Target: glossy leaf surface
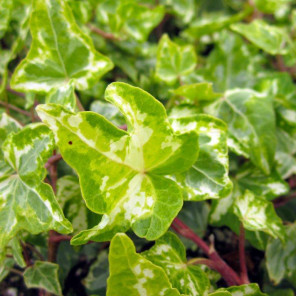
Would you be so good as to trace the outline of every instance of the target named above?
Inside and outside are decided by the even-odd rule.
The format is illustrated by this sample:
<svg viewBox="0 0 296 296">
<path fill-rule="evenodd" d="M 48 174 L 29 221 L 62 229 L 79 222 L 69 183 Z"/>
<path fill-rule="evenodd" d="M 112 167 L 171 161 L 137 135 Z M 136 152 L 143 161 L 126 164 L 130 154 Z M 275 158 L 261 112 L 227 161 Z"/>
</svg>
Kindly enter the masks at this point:
<svg viewBox="0 0 296 296">
<path fill-rule="evenodd" d="M 273 55 L 280 54 L 284 54 L 287 52 L 284 46 L 287 41 L 288 37 L 283 30 L 278 27 L 272 26 L 269 25 L 262 20 L 256 20 L 249 24 L 233 24 L 231 27 L 232 30 L 241 34 L 246 38 L 257 46 L 262 49 L 268 53 Z"/>
<path fill-rule="evenodd" d="M 96 51 L 89 37 L 85 35 L 77 25 L 71 12 L 67 4 L 64 0 L 34 0 L 33 9 L 30 22 L 30 27 L 33 40 L 30 50 L 26 58 L 19 65 L 14 73 L 11 83 L 12 87 L 21 91 L 30 91 L 47 93 L 53 89 L 65 86 L 71 78 L 75 80 L 75 86 L 79 89 L 85 89 L 90 87 L 99 78 L 113 67 L 112 62 L 106 57 Z"/>
<path fill-rule="evenodd" d="M 228 124 L 229 137 L 228 144 L 231 149 L 237 153 L 247 157 L 249 156 L 254 165 L 260 168 L 264 173 L 268 174 L 271 170 L 273 165 L 276 146 L 275 121 L 275 115 L 272 106 L 272 101 L 266 96 L 249 89 L 235 89 L 237 90 L 228 91 L 222 99 L 216 102 L 210 107 L 212 112 Z"/>
<path fill-rule="evenodd" d="M 218 119 L 208 115 L 187 116 L 183 116 L 182 112 L 178 112 L 177 108 L 170 113 L 170 120 L 174 129 L 177 131 L 182 131 L 191 130 L 196 132 L 199 137 L 199 155 L 197 160 L 191 168 L 187 172 L 176 175 L 176 179 L 180 185 L 184 188 L 184 199 L 194 201 L 212 198 L 217 198 L 225 196 L 232 190 L 232 184 L 228 176 L 228 160 L 227 137 L 227 129 L 224 123 Z"/>
<path fill-rule="evenodd" d="M 110 276 L 107 283 L 107 296 L 112 296 L 118 294 L 137 296 L 147 295 L 148 296 L 158 295 L 171 296 L 176 296 L 181 294 L 178 291 L 172 287 L 165 273 L 162 268 L 155 265 L 136 252 L 132 241 L 124 234 L 118 234 L 112 239 L 111 243 L 109 256 L 110 268 Z"/>
<path fill-rule="evenodd" d="M 146 252 L 142 254 L 153 263 L 159 267 L 163 268 L 174 288 L 178 289 L 180 293 L 190 296 L 206 295 L 207 291 L 209 288 L 209 281 L 206 276 L 206 275 L 199 266 L 187 265 L 186 255 L 186 251 L 182 243 L 175 234 L 169 232 L 156 241 L 155 245 Z"/>
<path fill-rule="evenodd" d="M 191 73 L 194 69 L 196 65 L 197 59 L 193 46 L 181 46 L 171 41 L 167 35 L 164 35 L 161 39 L 158 45 L 157 57 L 156 70 L 156 76 L 163 81 L 170 84 L 175 82 L 179 79 L 184 75 Z"/>
<path fill-rule="evenodd" d="M 151 240 L 159 237 L 164 233 L 182 206 L 182 196 L 178 185 L 173 181 L 163 176 L 178 171 L 183 171 L 189 168 L 196 159 L 198 150 L 197 143 L 197 136 L 194 132 L 186 131 L 180 135 L 175 134 L 168 121 L 163 106 L 149 94 L 139 89 L 123 83 L 113 83 L 106 89 L 106 99 L 118 107 L 128 121 L 128 132 L 118 129 L 101 116 L 91 112 L 82 112 L 76 115 L 57 105 L 50 105 L 38 106 L 38 113 L 45 123 L 49 125 L 55 134 L 58 145 L 65 161 L 76 170 L 79 176 L 83 196 L 89 209 L 97 213 L 105 214 L 100 224 L 92 229 L 84 231 L 73 238 L 72 243 L 80 244 L 91 239 L 99 241 L 109 239 L 118 231 L 126 231 L 131 227 L 137 235 Z"/>
<path fill-rule="evenodd" d="M 62 295 L 61 287 L 59 283 L 58 274 L 58 265 L 53 263 L 40 261 L 36 261 L 34 265 L 26 269 L 24 273 L 24 280 L 27 287 L 32 288 L 41 288 L 55 295 Z"/>
<path fill-rule="evenodd" d="M 72 231 L 72 227 L 68 220 L 66 220 L 56 200 L 52 189 L 49 185 L 42 182 L 46 174 L 44 167 L 44 163 L 51 155 L 54 146 L 53 135 L 47 127 L 41 124 L 33 124 L 23 129 L 19 132 L 10 134 L 4 142 L 2 147 L 4 154 L 5 160 L 13 170 L 10 174 L 6 174 L 1 180 L 0 184 L 1 192 L 0 198 L 1 202 L 0 213 L 1 211 L 0 226 L 0 246 L 4 247 L 13 236 L 19 231 L 23 229 L 35 234 L 52 229 L 62 233 L 67 233 Z"/>
</svg>

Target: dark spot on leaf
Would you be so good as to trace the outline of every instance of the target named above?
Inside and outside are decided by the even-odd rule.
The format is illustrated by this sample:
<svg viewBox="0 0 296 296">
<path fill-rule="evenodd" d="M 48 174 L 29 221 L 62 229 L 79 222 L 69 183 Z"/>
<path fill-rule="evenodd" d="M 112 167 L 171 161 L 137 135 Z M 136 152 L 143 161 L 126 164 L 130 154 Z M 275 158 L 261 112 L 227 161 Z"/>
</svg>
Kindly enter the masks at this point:
<svg viewBox="0 0 296 296">
<path fill-rule="evenodd" d="M 72 141 L 69 141 L 68 144 L 71 145 L 72 145 Z"/>
</svg>

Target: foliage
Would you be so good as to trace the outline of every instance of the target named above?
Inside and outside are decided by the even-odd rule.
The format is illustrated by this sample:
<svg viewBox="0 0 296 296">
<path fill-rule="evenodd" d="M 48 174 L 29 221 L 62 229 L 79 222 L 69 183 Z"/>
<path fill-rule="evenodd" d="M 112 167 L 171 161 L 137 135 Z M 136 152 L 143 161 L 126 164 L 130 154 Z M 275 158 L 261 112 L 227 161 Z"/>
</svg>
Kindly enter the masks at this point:
<svg viewBox="0 0 296 296">
<path fill-rule="evenodd" d="M 296 201 L 296 67 L 296 4 L 290 0 L 218 1 L 195 0 L 102 0 L 1 0 L 0 16 L 0 295 L 114 295 L 259 296 L 294 295 L 296 288 L 296 226 L 295 221 Z"/>
</svg>

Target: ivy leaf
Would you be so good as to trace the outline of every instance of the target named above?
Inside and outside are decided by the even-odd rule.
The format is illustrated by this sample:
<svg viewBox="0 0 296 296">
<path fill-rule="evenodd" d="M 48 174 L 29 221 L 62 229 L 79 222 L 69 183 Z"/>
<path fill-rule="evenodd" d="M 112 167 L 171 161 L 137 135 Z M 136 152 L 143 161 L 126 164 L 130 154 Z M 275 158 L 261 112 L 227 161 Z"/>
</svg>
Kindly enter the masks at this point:
<svg viewBox="0 0 296 296">
<path fill-rule="evenodd" d="M 162 268 L 167 275 L 173 287 L 179 290 L 180 293 L 190 296 L 194 296 L 205 295 L 210 286 L 209 280 L 206 275 L 199 266 L 191 265 L 187 264 L 185 247 L 177 236 L 171 232 L 167 232 L 166 234 L 156 241 L 155 245 L 147 251 L 141 254 L 144 256 L 154 264 Z"/>
<path fill-rule="evenodd" d="M 171 122 L 172 126 L 175 131 L 180 131 L 191 130 L 196 132 L 199 136 L 199 155 L 197 160 L 189 170 L 180 174 L 176 174 L 176 180 L 184 188 L 184 200 L 197 201 L 212 198 L 218 198 L 223 197 L 229 194 L 232 188 L 232 184 L 228 176 L 228 160 L 227 137 L 227 126 L 220 120 L 208 115 L 184 116 L 175 109 L 171 113 L 169 118 Z"/>
<path fill-rule="evenodd" d="M 119 111 L 118 108 L 111 104 L 110 103 L 98 100 L 97 100 L 93 102 L 90 107 L 90 111 L 92 111 L 102 115 L 108 120 L 112 123 L 117 126 L 122 126 L 125 124 L 125 120 L 123 116 Z"/>
<path fill-rule="evenodd" d="M 218 296 L 220 296 L 219 294 L 214 294 L 217 293 L 224 292 L 228 292 L 233 296 L 239 295 L 248 296 L 267 296 L 267 294 L 261 292 L 259 286 L 256 284 L 248 284 L 239 286 L 234 286 L 227 288 L 222 288 L 216 291 L 215 293 L 209 295 Z M 221 295 L 222 296 L 223 295 L 225 294 L 221 294 Z M 227 295 L 226 293 L 225 296 Z"/>
<path fill-rule="evenodd" d="M 267 246 L 266 251 L 266 264 L 269 277 L 275 285 L 279 284 L 285 276 L 291 277 L 291 275 L 296 274 L 295 262 L 296 262 L 296 223 L 289 225 L 285 226 L 285 231 L 287 238 L 287 240 L 285 244 L 278 239 L 270 239 Z"/>
<path fill-rule="evenodd" d="M 196 39 L 196 38 L 200 37 L 204 35 L 208 35 L 222 30 L 223 28 L 228 27 L 233 23 L 237 22 L 245 18 L 251 11 L 250 9 L 246 9 L 246 10 L 234 15 L 227 15 L 219 13 L 212 13 L 199 18 L 190 24 L 190 25 L 185 31 L 184 29 L 184 34 Z"/>
<path fill-rule="evenodd" d="M 3 0 L 1 1 L 0 20 L 0 37 L 1 39 L 7 30 L 9 25 L 9 23 L 12 10 L 13 2 L 12 0 Z"/>
<path fill-rule="evenodd" d="M 4 141 L 10 133 L 20 131 L 22 127 L 15 119 L 5 113 L 5 112 L 0 115 L 0 146 L 2 145 Z"/>
<path fill-rule="evenodd" d="M 14 260 L 11 258 L 5 258 L 3 262 L 1 262 L 1 260 L 0 261 L 1 263 L 0 268 L 0 282 L 2 282 L 10 272 L 10 269 L 13 268 L 14 264 Z"/>
<path fill-rule="evenodd" d="M 57 198 L 65 216 L 71 223 L 73 227 L 75 234 L 76 232 L 85 229 L 91 225 L 87 221 L 92 217 L 98 221 L 100 220 L 98 215 L 92 212 L 90 212 L 86 206 L 82 197 L 78 177 L 74 176 L 67 175 L 62 177 L 57 180 Z"/>
<path fill-rule="evenodd" d="M 61 287 L 59 282 L 58 273 L 59 266 L 53 263 L 41 261 L 36 261 L 33 266 L 27 268 L 24 273 L 24 279 L 25 283 L 28 288 L 41 288 L 55 295 L 62 295 Z"/>
<path fill-rule="evenodd" d="M 14 73 L 11 80 L 11 85 L 14 89 L 25 92 L 30 91 L 43 93 L 47 93 L 54 89 L 64 87 L 70 79 L 74 79 L 76 87 L 81 90 L 86 89 L 93 85 L 98 79 L 113 67 L 112 62 L 106 57 L 96 51 L 90 38 L 84 34 L 75 22 L 73 15 L 65 0 L 54 0 L 48 1 L 38 0 L 34 0 L 32 13 L 30 23 L 30 27 L 33 41 L 29 52 L 26 58 L 19 64 Z"/>
<path fill-rule="evenodd" d="M 240 88 L 253 87 L 257 81 L 257 74 L 260 70 L 262 66 L 262 57 L 258 55 L 258 50 L 253 48 L 245 43 L 241 37 L 228 31 L 222 31 L 219 36 L 219 39 L 215 47 L 211 52 L 208 59 L 207 59 L 205 67 L 197 70 L 197 74 L 202 77 L 205 81 L 212 81 L 216 91 L 223 92 L 227 90 L 240 87 Z"/>
<path fill-rule="evenodd" d="M 75 111 L 76 103 L 75 89 L 74 80 L 72 80 L 67 84 L 63 85 L 57 89 L 53 89 L 53 90 L 49 92 L 48 96 L 46 98 L 46 103 L 53 103 L 60 104 L 72 111 Z"/>
<path fill-rule="evenodd" d="M 290 3 L 288 2 L 293 2 L 290 0 L 254 0 L 254 2 L 257 8 L 261 11 L 268 14 L 274 13 L 281 9 L 285 5 Z"/>
<path fill-rule="evenodd" d="M 249 24 L 245 24 L 241 23 L 231 25 L 231 29 L 236 32 L 242 35 L 257 46 L 272 55 L 281 54 L 286 54 L 287 50 L 284 48 L 285 44 L 288 40 L 288 36 L 283 29 L 276 26 L 272 26 L 261 20 L 258 19 L 253 21 L 253 22 Z"/>
<path fill-rule="evenodd" d="M 160 3 L 167 6 L 169 10 L 170 11 L 175 15 L 179 16 L 181 20 L 182 21 L 186 24 L 190 22 L 194 16 L 194 15 L 196 8 L 196 4 L 194 0 L 160 0 Z"/>
<path fill-rule="evenodd" d="M 47 127 L 42 124 L 33 124 L 26 127 L 17 133 L 11 133 L 4 142 L 2 146 L 6 162 L 11 166 L 15 172 L 4 176 L 0 182 L 0 205 L 0 211 L 1 215 L 0 222 L 0 248 L 4 247 L 8 242 L 12 238 L 21 230 L 26 230 L 31 233 L 36 234 L 46 230 L 53 229 L 62 233 L 67 233 L 72 231 L 71 224 L 65 218 L 54 196 L 52 189 L 49 185 L 42 182 L 46 175 L 46 171 L 44 168 L 45 161 L 51 156 L 54 145 L 53 135 Z"/>
<path fill-rule="evenodd" d="M 229 137 L 228 144 L 229 147 L 238 154 L 248 157 L 249 156 L 254 165 L 260 168 L 265 174 L 269 174 L 273 166 L 276 147 L 276 140 L 275 117 L 272 102 L 269 97 L 249 89 L 234 89 L 236 90 L 227 91 L 223 98 L 209 106 L 209 109 L 211 113 L 220 118 L 228 124 Z"/>
<path fill-rule="evenodd" d="M 162 37 L 158 45 L 157 56 L 156 71 L 156 75 L 160 80 L 164 81 L 169 84 L 173 84 L 184 75 L 190 74 L 196 67 L 197 57 L 192 45 L 181 46 L 173 42 L 169 38 L 165 33 Z"/>
<path fill-rule="evenodd" d="M 131 227 L 136 234 L 149 240 L 153 240 L 161 236 L 166 231 L 173 220 L 182 207 L 182 194 L 177 184 L 172 180 L 163 176 L 190 168 L 196 159 L 198 151 L 197 136 L 194 132 L 175 133 L 169 123 L 163 106 L 150 95 L 142 90 L 123 83 L 113 83 L 106 89 L 106 99 L 119 108 L 120 112 L 126 117 L 128 125 L 128 132 L 118 129 L 103 117 L 92 112 L 81 112 L 76 115 L 57 105 L 39 105 L 37 109 L 40 117 L 55 133 L 57 144 L 65 161 L 76 170 L 79 177 L 83 196 L 89 209 L 97 213 L 105 214 L 100 223 L 92 229 L 83 231 L 72 239 L 72 244 L 82 244 L 89 240 L 102 241 L 110 240 L 117 231 L 125 232 Z"/>
<path fill-rule="evenodd" d="M 163 269 L 155 265 L 136 252 L 133 242 L 124 234 L 119 233 L 111 241 L 109 257 L 110 271 L 110 275 L 107 282 L 107 296 L 111 296 L 120 294 L 125 295 L 137 296 L 144 295 L 153 295 L 176 296 L 181 294 L 178 291 L 172 287 Z"/>
<path fill-rule="evenodd" d="M 278 170 L 283 178 L 285 179 L 296 173 L 296 160 L 294 154 L 295 156 L 296 150 L 296 142 L 295 137 L 284 130 L 280 128 L 278 128 L 276 132 L 277 138 L 277 146 L 276 153 L 275 157 Z"/>
<path fill-rule="evenodd" d="M 287 183 L 283 180 L 276 170 L 272 170 L 271 175 L 264 175 L 260 170 L 250 163 L 247 163 L 241 167 L 238 171 L 236 175 L 236 179 L 238 183 L 240 192 L 248 189 L 256 195 L 260 196 L 264 196 L 266 199 L 271 200 L 278 196 L 284 195 L 289 192 L 289 187 Z"/>
<path fill-rule="evenodd" d="M 244 228 L 245 228 L 251 231 L 261 231 L 265 232 L 275 238 L 279 238 L 283 241 L 285 240 L 284 229 L 281 219 L 277 215 L 275 211 L 272 203 L 268 201 L 264 198 L 260 196 L 256 196 L 250 191 L 246 190 L 244 194 L 236 197 L 234 204 L 234 212 L 238 217 L 243 224 Z"/>
<path fill-rule="evenodd" d="M 165 11 L 163 6 L 157 6 L 152 9 L 143 5 L 137 3 L 137 1 L 115 0 L 107 0 L 100 3 L 97 7 L 97 18 L 99 22 L 106 25 L 110 28 L 112 33 L 114 33 L 116 37 L 121 38 L 127 35 L 131 36 L 136 40 L 142 42 L 146 41 L 151 31 L 160 23 L 163 18 Z"/>
<path fill-rule="evenodd" d="M 196 83 L 188 85 L 183 85 L 178 88 L 173 90 L 173 93 L 179 96 L 185 97 L 185 100 L 181 103 L 194 103 L 199 104 L 202 102 L 200 101 L 210 102 L 222 96 L 222 94 L 221 93 L 217 93 L 213 91 L 212 83 L 204 82 L 200 82 L 202 83 Z"/>
</svg>

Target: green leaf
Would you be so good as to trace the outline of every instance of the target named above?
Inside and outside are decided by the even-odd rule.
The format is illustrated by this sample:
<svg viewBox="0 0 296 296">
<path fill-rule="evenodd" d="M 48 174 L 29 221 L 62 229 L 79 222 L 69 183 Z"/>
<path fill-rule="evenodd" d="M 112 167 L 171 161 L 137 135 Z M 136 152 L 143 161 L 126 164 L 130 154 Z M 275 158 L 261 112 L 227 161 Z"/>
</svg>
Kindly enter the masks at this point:
<svg viewBox="0 0 296 296">
<path fill-rule="evenodd" d="M 1 1 L 0 20 L 0 38 L 2 38 L 9 26 L 10 17 L 12 12 L 13 1 L 11 0 L 3 0 Z"/>
<path fill-rule="evenodd" d="M 217 91 L 222 92 L 234 88 L 238 88 L 253 87 L 257 81 L 257 77 L 258 73 L 262 67 L 262 56 L 258 56 L 258 50 L 245 43 L 241 37 L 228 31 L 222 31 L 219 35 L 219 39 L 206 61 L 205 67 L 197 70 L 198 75 L 202 76 L 203 80 L 213 82 L 214 88 Z"/>
<path fill-rule="evenodd" d="M 272 55 L 281 54 L 285 54 L 288 52 L 285 48 L 285 44 L 288 40 L 288 36 L 283 29 L 276 26 L 272 26 L 261 20 L 258 19 L 253 21 L 253 22 L 249 24 L 245 24 L 241 23 L 231 25 L 231 29 L 236 32 L 242 35 L 257 46 Z"/>
<path fill-rule="evenodd" d="M 59 281 L 58 276 L 58 272 L 59 266 L 53 263 L 41 261 L 36 261 L 33 266 L 27 268 L 24 273 L 24 279 L 25 283 L 28 288 L 40 288 L 45 290 L 56 295 L 62 295 L 61 287 Z"/>
<path fill-rule="evenodd" d="M 240 296 L 238 295 L 247 296 L 267 296 L 267 294 L 261 292 L 259 286 L 256 284 L 248 284 L 239 286 L 234 286 L 227 288 L 222 288 L 216 291 L 215 293 L 209 295 L 218 296 L 220 296 L 219 294 L 214 294 L 221 291 L 222 292 L 226 292 L 226 291 L 230 293 L 230 295 L 235 296 Z M 221 294 L 221 296 L 224 295 L 222 294 Z M 226 293 L 225 296 L 227 295 Z"/>
<path fill-rule="evenodd" d="M 2 282 L 10 272 L 10 270 L 14 265 L 14 260 L 11 258 L 5 258 L 3 262 L 0 261 L 1 262 L 0 267 L 0 282 Z"/>
<path fill-rule="evenodd" d="M 156 241 L 155 245 L 148 251 L 141 254 L 143 255 L 154 264 L 162 268 L 167 275 L 173 287 L 179 290 L 180 293 L 190 296 L 195 296 L 204 295 L 209 288 L 210 284 L 206 275 L 199 266 L 189 265 L 187 264 L 186 255 L 186 251 L 180 239 L 174 234 L 168 231 L 166 234 Z"/>
<path fill-rule="evenodd" d="M 291 0 L 254 0 L 254 2 L 257 8 L 261 11 L 268 14 L 277 12 L 278 11 L 282 9 L 284 5 L 288 4 L 293 1 Z"/>
<path fill-rule="evenodd" d="M 196 4 L 194 0 L 160 0 L 160 3 L 167 6 L 168 8 L 172 13 L 180 18 L 182 22 L 186 23 L 186 24 L 190 22 L 194 16 L 194 15 L 196 8 Z"/>
<path fill-rule="evenodd" d="M 72 231 L 71 224 L 65 218 L 56 200 L 52 189 L 49 185 L 42 182 L 46 175 L 46 171 L 44 168 L 45 161 L 51 156 L 54 145 L 53 136 L 49 129 L 42 124 L 32 124 L 17 133 L 11 133 L 4 142 L 2 147 L 5 159 L 13 169 L 14 173 L 5 175 L 0 182 L 0 214 L 0 248 L 4 247 L 8 242 L 12 238 L 21 230 L 26 230 L 34 234 L 47 230 L 53 229 L 62 233 L 67 233 Z"/>
<path fill-rule="evenodd" d="M 106 99 L 116 106 L 127 119 L 128 127 L 128 132 L 118 129 L 101 116 L 92 112 L 81 112 L 76 115 L 58 105 L 39 105 L 37 109 L 40 117 L 54 131 L 59 149 L 65 161 L 78 172 L 83 196 L 89 209 L 97 213 L 105 214 L 100 223 L 92 229 L 80 233 L 72 239 L 72 244 L 81 244 L 90 240 L 101 241 L 110 240 L 117 231 L 125 232 L 131 227 L 136 234 L 149 240 L 153 240 L 163 235 L 183 205 L 181 192 L 177 184 L 172 180 L 163 176 L 190 168 L 196 159 L 198 151 L 197 136 L 194 132 L 175 133 L 169 123 L 163 106 L 150 95 L 142 90 L 123 83 L 113 83 L 106 89 Z"/>
<path fill-rule="evenodd" d="M 276 140 L 275 117 L 272 102 L 269 97 L 249 89 L 234 89 L 236 90 L 227 91 L 224 97 L 210 106 L 209 109 L 212 114 L 220 118 L 228 124 L 229 137 L 228 142 L 228 146 L 237 153 L 250 158 L 254 165 L 260 168 L 265 174 L 269 174 L 273 166 L 276 147 Z"/>
<path fill-rule="evenodd" d="M 101 251 L 98 256 L 96 260 L 91 266 L 88 273 L 87 277 L 84 279 L 84 283 L 87 290 L 91 292 L 91 296 L 93 293 L 97 293 L 100 295 L 106 295 L 106 285 L 107 279 L 109 275 L 109 271 L 108 256 L 107 251 Z"/>
<path fill-rule="evenodd" d="M 96 216 L 96 220 L 100 220 L 98 215 L 93 213 L 88 210 L 86 206 L 82 197 L 78 178 L 75 176 L 66 175 L 58 179 L 57 184 L 57 198 L 66 218 L 70 221 L 73 227 L 75 233 L 84 229 L 90 226 L 88 222 L 89 216 L 92 215 Z"/>
<path fill-rule="evenodd" d="M 244 228 L 245 228 L 251 231 L 262 231 L 267 233 L 275 238 L 279 238 L 283 241 L 285 240 L 284 229 L 281 219 L 277 215 L 275 211 L 272 203 L 268 201 L 263 197 L 259 196 L 255 196 L 251 191 L 246 190 L 244 194 L 236 197 L 234 204 L 234 212 L 238 217 L 243 224 Z"/>
<path fill-rule="evenodd" d="M 193 103 L 200 104 L 201 101 L 213 101 L 218 98 L 222 96 L 222 94 L 221 93 L 217 93 L 213 91 L 212 83 L 204 82 L 200 83 L 198 83 L 187 85 L 183 85 L 178 88 L 173 90 L 173 93 L 179 96 L 186 97 L 184 98 L 186 99 L 181 102 L 188 103 Z"/>
<path fill-rule="evenodd" d="M 267 246 L 266 253 L 266 264 L 269 277 L 275 285 L 279 284 L 285 276 L 290 276 L 296 273 L 295 263 L 296 261 L 296 223 L 289 225 L 285 226 L 284 232 L 286 233 L 287 239 L 285 244 L 278 239 L 270 239 Z"/>
<path fill-rule="evenodd" d="M 112 62 L 106 57 L 96 51 L 89 37 L 84 34 L 79 28 L 75 22 L 74 18 L 67 4 L 64 0 L 54 0 L 48 1 L 38 0 L 34 0 L 33 10 L 30 21 L 30 27 L 33 40 L 30 50 L 26 58 L 19 64 L 12 77 L 11 81 L 11 85 L 14 89 L 25 92 L 28 91 L 47 93 L 53 89 L 63 87 L 67 84 L 70 79 L 74 79 L 75 85 L 78 89 L 86 89 L 93 85 L 98 79 L 113 67 Z"/>
<path fill-rule="evenodd" d="M 15 237 L 11 241 L 11 249 L 13 257 L 15 261 L 20 267 L 25 268 L 26 266 L 25 260 L 24 260 L 22 252 L 22 248 L 19 239 Z"/>
<path fill-rule="evenodd" d="M 107 102 L 97 100 L 93 102 L 90 107 L 90 111 L 92 111 L 102 115 L 109 121 L 115 125 L 118 126 L 122 126 L 125 124 L 125 120 L 123 116 L 119 111 L 118 108 L 111 104 Z"/>
<path fill-rule="evenodd" d="M 296 173 L 296 161 L 295 157 L 296 149 L 296 143 L 295 136 L 290 134 L 284 130 L 280 128 L 278 128 L 276 132 L 277 138 L 277 148 L 275 157 L 276 161 L 277 167 L 283 179 L 284 178 L 285 179 Z"/>
<path fill-rule="evenodd" d="M 245 9 L 247 10 L 241 12 L 237 14 L 229 15 L 227 15 L 219 13 L 213 13 L 205 15 L 201 17 L 200 17 L 190 24 L 190 25 L 184 32 L 185 35 L 188 35 L 195 39 L 202 36 L 207 34 L 208 35 L 220 31 L 226 27 L 228 27 L 233 23 L 237 22 L 245 18 L 251 11 L 251 9 Z"/>
<path fill-rule="evenodd" d="M 180 295 L 178 291 L 172 287 L 170 282 L 163 269 L 155 265 L 140 255 L 136 253 L 133 243 L 125 234 L 117 234 L 111 241 L 109 257 L 110 271 L 110 276 L 107 282 L 107 296 L 120 295 L 140 296 L 145 295 L 150 296 L 154 295 L 175 296 Z"/>
<path fill-rule="evenodd" d="M 156 76 L 161 80 L 169 84 L 173 84 L 184 75 L 188 75 L 195 69 L 197 61 L 197 57 L 194 49 L 192 45 L 181 46 L 173 42 L 169 39 L 168 35 L 163 35 L 158 45 L 157 55 L 156 72 Z"/>
<path fill-rule="evenodd" d="M 228 195 L 232 188 L 232 184 L 228 176 L 228 160 L 227 137 L 227 127 L 222 121 L 209 115 L 183 116 L 182 112 L 179 114 L 175 108 L 171 113 L 169 118 L 171 122 L 172 126 L 175 131 L 185 131 L 191 130 L 196 132 L 199 136 L 199 155 L 197 160 L 191 168 L 186 172 L 176 175 L 176 180 L 184 188 L 184 199 L 186 200 L 197 201 L 212 198 L 219 198 Z"/>
<path fill-rule="evenodd" d="M 278 196 L 284 195 L 289 192 L 289 187 L 287 183 L 283 180 L 276 170 L 272 170 L 270 175 L 264 175 L 260 170 L 250 163 L 246 163 L 245 165 L 241 166 L 236 175 L 236 179 L 238 183 L 240 191 L 248 190 L 252 191 L 255 195 L 262 196 L 269 200 L 271 200 Z"/>
<path fill-rule="evenodd" d="M 46 98 L 46 103 L 54 103 L 62 105 L 68 109 L 72 111 L 75 111 L 76 105 L 76 100 L 75 91 L 74 80 L 72 80 L 67 84 L 63 85 L 56 89 L 52 89 Z"/>
<path fill-rule="evenodd" d="M 106 25 L 110 28 L 111 32 L 115 34 L 116 37 L 121 38 L 126 36 L 130 36 L 138 41 L 143 42 L 147 39 L 151 31 L 160 23 L 164 16 L 165 11 L 163 6 L 157 6 L 152 9 L 143 5 L 137 3 L 137 1 L 129 0 L 105 0 L 97 6 L 97 18 L 99 22 Z"/>
<path fill-rule="evenodd" d="M 18 132 L 22 127 L 21 126 L 15 119 L 5 113 L 5 112 L 0 115 L 0 146 L 2 145 L 4 141 L 10 133 L 14 132 Z"/>
<path fill-rule="evenodd" d="M 272 296 L 283 296 L 281 295 L 289 296 L 293 296 L 295 295 L 293 290 L 291 289 L 278 289 L 276 290 L 268 293 L 270 294 L 267 295 Z"/>
</svg>

